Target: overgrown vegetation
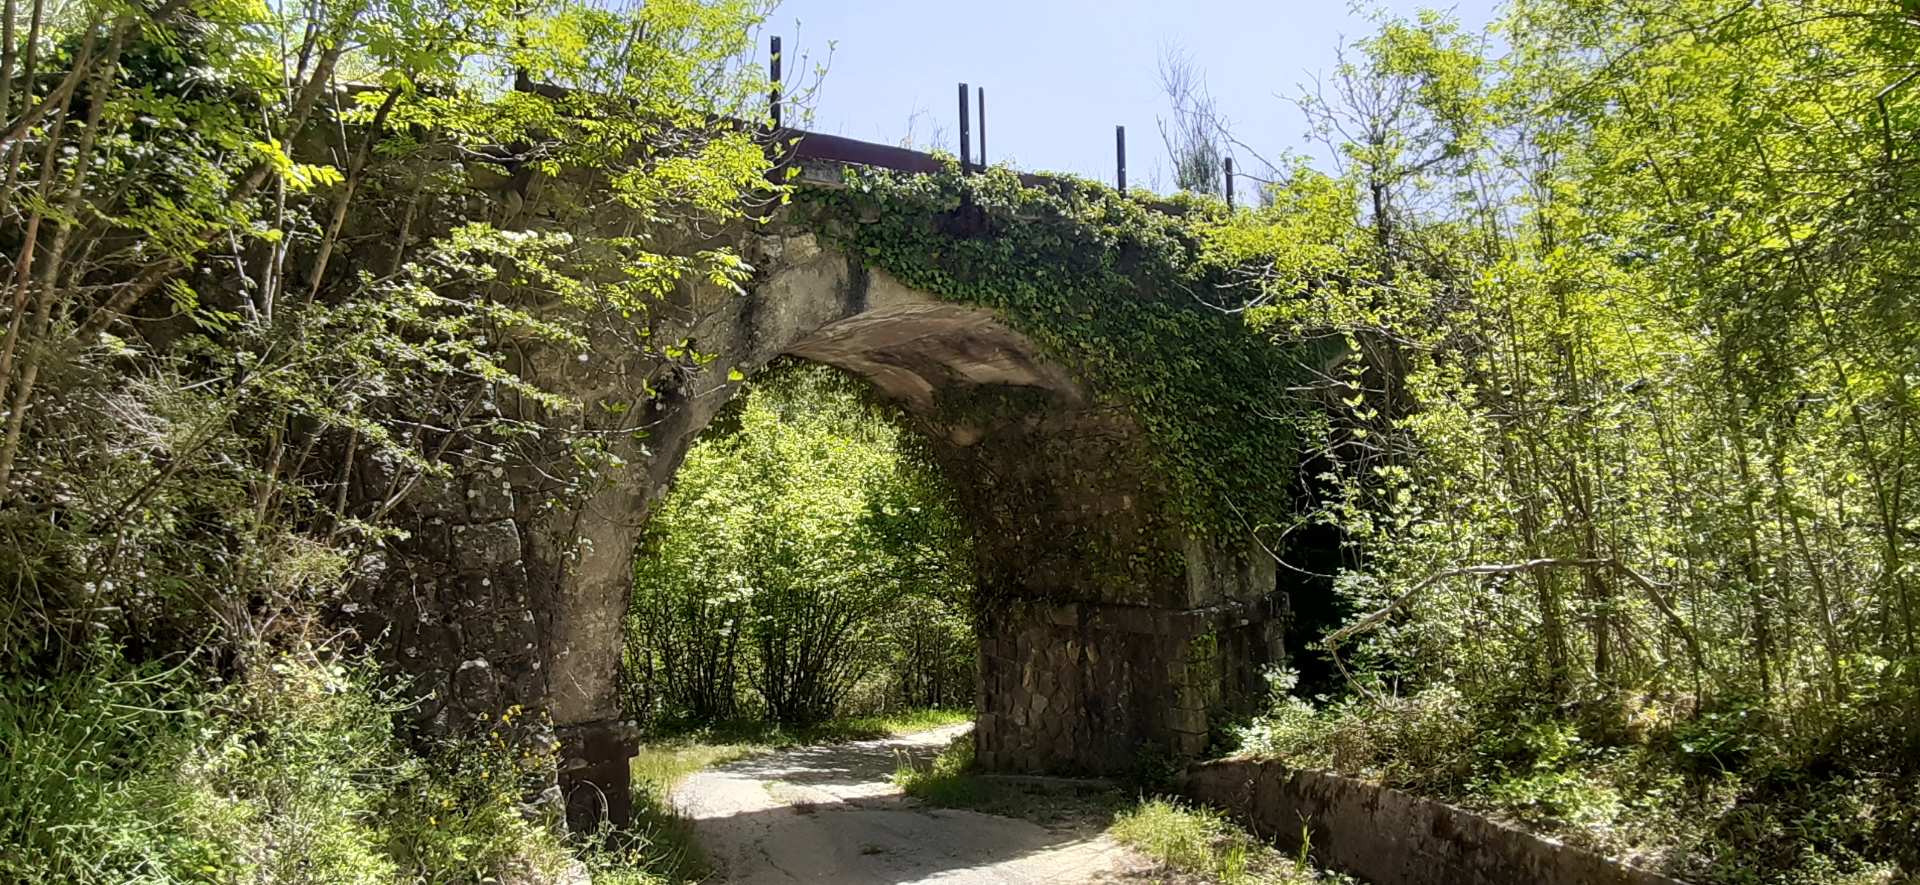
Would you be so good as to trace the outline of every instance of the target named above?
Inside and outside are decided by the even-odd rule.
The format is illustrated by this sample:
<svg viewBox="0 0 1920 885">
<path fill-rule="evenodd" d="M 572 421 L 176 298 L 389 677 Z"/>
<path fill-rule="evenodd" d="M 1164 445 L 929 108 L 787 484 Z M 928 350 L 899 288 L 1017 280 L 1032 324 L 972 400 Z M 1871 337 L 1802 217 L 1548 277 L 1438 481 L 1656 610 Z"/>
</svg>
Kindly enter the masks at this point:
<svg viewBox="0 0 1920 885">
<path fill-rule="evenodd" d="M 942 174 L 902 176 L 875 170 L 850 170 L 847 189 L 802 191 L 795 197 L 814 225 L 871 265 L 886 270 L 909 285 L 947 299 L 992 308 L 1113 401 L 1126 404 L 1148 433 L 1171 483 L 1175 517 L 1193 531 L 1245 532 L 1258 520 L 1272 520 L 1294 511 L 1299 448 L 1297 399 L 1284 393 L 1307 378 L 1317 356 L 1332 353 L 1311 342 L 1277 344 L 1243 323 L 1237 301 L 1249 261 L 1219 262 L 1199 234 L 1224 217 L 1219 205 L 1198 200 L 1154 208 L 1096 183 L 1058 177 L 1029 188 L 1008 168 L 963 176 L 955 165 Z"/>
<path fill-rule="evenodd" d="M 261 674 L 227 686 L 209 686 L 189 661 L 166 669 L 100 664 L 37 684 L 11 683 L 0 689 L 0 738 L 8 749 L 0 764 L 0 832 L 9 848 L 0 858 L 0 877 L 10 881 L 160 882 L 230 880 L 351 883 L 466 882 L 489 876 L 516 876 L 533 882 L 558 878 L 574 860 L 549 820 L 522 805 L 553 763 L 546 753 L 509 743 L 505 736 L 521 731 L 512 710 L 495 723 L 491 736 L 417 750 L 395 736 L 392 718 L 405 707 L 368 668 L 285 656 L 266 662 Z"/>
<path fill-rule="evenodd" d="M 823 366 L 795 364 L 762 375 L 687 455 L 673 490 L 653 518 L 636 566 L 635 590 L 628 618 L 625 674 L 628 714 L 668 730 L 761 719 L 800 734 L 820 735 L 819 723 L 883 711 L 972 706 L 974 656 L 970 538 L 937 471 L 919 445 L 857 382 Z"/>
<path fill-rule="evenodd" d="M 1340 165 L 1329 173 L 1277 158 L 1255 211 L 1190 196 L 1154 204 L 1079 180 L 1023 188 L 1010 170 L 908 177 L 854 172 L 845 191 L 808 191 L 798 214 L 855 256 L 939 296 L 992 308 L 1140 420 L 1166 470 L 1183 529 L 1226 537 L 1255 534 L 1302 578 L 1326 582 L 1346 618 L 1318 647 L 1340 678 L 1282 690 L 1243 737 L 1247 750 L 1364 774 L 1495 811 L 1707 882 L 1888 881 L 1920 870 L 1920 493 L 1920 315 L 1912 289 L 1920 278 L 1920 19 L 1909 5 L 1842 0 L 1512 1 L 1490 40 L 1438 16 L 1386 19 L 1303 104 Z M 570 508 L 644 450 L 645 414 L 702 364 L 684 316 L 658 308 L 686 280 L 737 288 L 753 271 L 731 251 L 674 247 L 658 232 L 748 219 L 784 197 L 753 127 L 767 87 L 741 60 L 762 7 L 752 0 L 657 0 L 617 10 L 563 0 L 249 5 L 221 0 L 7 0 L 0 66 L 0 402 L 0 691 L 2 876 L 52 880 L 449 881 L 556 874 L 574 862 L 607 879 L 645 878 L 646 844 L 581 857 L 554 835 L 553 731 L 534 711 L 492 710 L 475 722 L 414 722 L 410 688 L 363 661 L 383 639 L 347 629 L 404 533 L 395 516 L 437 479 L 505 466 L 554 465 L 526 513 Z M 640 565 L 627 702 L 651 723 L 758 715 L 801 726 L 847 712 L 966 699 L 965 536 L 890 423 L 802 372 L 745 399 L 735 431 L 691 456 Z M 1199 187 L 1226 139 L 1203 92 L 1173 83 L 1181 180 Z M 576 403 L 553 388 L 567 373 L 621 372 L 647 364 L 643 401 Z M 546 228 L 527 223 L 534 177 L 590 181 Z M 616 210 L 652 232 L 559 229 Z M 1333 568 L 1296 542 L 1317 532 L 1345 539 Z M 1220 840 L 1155 808 L 1180 847 Z M 957 764 L 902 778 L 924 793 L 959 776 Z"/>
<path fill-rule="evenodd" d="M 962 736 L 940 750 L 927 765 L 919 765 L 908 759 L 901 759 L 893 776 L 894 784 L 907 795 L 943 807 L 980 808 L 986 791 L 977 779 L 971 777 L 974 760 L 973 735 Z"/>
<path fill-rule="evenodd" d="M 1310 861 L 1310 841 L 1304 843 L 1297 857 L 1282 857 L 1271 845 L 1246 831 L 1217 811 L 1190 806 L 1175 800 L 1157 798 L 1144 801 L 1119 815 L 1110 831 L 1116 839 L 1172 869 L 1225 885 L 1293 885 L 1318 882 L 1351 883 L 1350 878 L 1317 869 Z"/>
<path fill-rule="evenodd" d="M 1276 255 L 1255 319 L 1284 339 L 1336 335 L 1350 354 L 1314 384 L 1331 410 L 1308 461 L 1327 504 L 1317 515 L 1347 538 L 1346 564 L 1331 580 L 1352 614 L 1320 644 L 1346 676 L 1281 700 L 1248 734 L 1248 747 L 1497 810 L 1589 845 L 1639 855 L 1696 882 L 1887 881 L 1920 871 L 1915 833 L 1920 777 L 1920 647 L 1915 647 L 1916 387 L 1920 326 L 1913 290 L 1920 259 L 1907 232 L 1920 197 L 1915 161 L 1920 89 L 1913 88 L 1920 21 L 1896 6 L 1845 2 L 1599 4 L 1520 0 L 1485 41 L 1437 15 L 1386 20 L 1304 104 L 1344 166 L 1337 177 L 1278 165 L 1273 205 L 1222 224 L 1208 242 L 1237 256 Z M 1345 231 L 1333 254 L 1312 231 Z"/>
<path fill-rule="evenodd" d="M 604 881 L 647 881 L 633 851 L 579 850 L 558 836 L 552 729 L 535 711 L 493 710 L 482 720 L 418 728 L 410 688 L 362 661 L 372 637 L 342 629 L 399 533 L 392 518 L 418 489 L 472 461 L 503 462 L 526 447 L 557 445 L 577 455 L 555 497 L 579 493 L 612 465 L 582 408 L 545 388 L 525 358 L 531 348 L 573 360 L 594 336 L 619 335 L 665 359 L 676 337 L 651 338 L 654 304 L 684 277 L 737 280 L 746 268 L 727 251 L 680 252 L 635 237 L 531 233 L 514 225 L 519 192 L 486 188 L 523 172 L 589 169 L 602 177 L 595 198 L 665 223 L 733 218 L 774 196 L 755 134 L 723 122 L 765 89 L 736 64 L 761 7 L 741 0 L 665 0 L 614 10 L 573 2 L 249 3 L 7 0 L 0 66 L 0 305 L 6 316 L 0 344 L 0 680 L 0 877 L 12 881 L 468 882 L 486 880 L 552 881 L 578 864 Z"/>
<path fill-rule="evenodd" d="M 1185 881 L 1216 882 L 1226 885 L 1291 885 L 1297 883 L 1352 881 L 1317 868 L 1310 860 L 1310 842 L 1295 858 L 1282 857 L 1273 847 L 1215 811 L 1190 806 L 1140 787 L 1142 798 L 1128 800 L 1128 790 L 1097 782 L 983 776 L 975 771 L 971 735 L 959 737 L 924 764 L 903 757 L 893 776 L 894 783 L 908 796 L 934 806 L 966 809 L 1039 821 L 1048 825 L 1102 829 Z"/>
<path fill-rule="evenodd" d="M 767 719 L 740 719 L 707 723 L 682 723 L 664 724 L 654 732 L 662 745 L 729 746 L 774 749 L 877 739 L 932 730 L 971 721 L 973 714 L 971 707 L 955 708 L 900 708 L 884 713 L 843 716 L 802 726 L 791 726 Z"/>
</svg>

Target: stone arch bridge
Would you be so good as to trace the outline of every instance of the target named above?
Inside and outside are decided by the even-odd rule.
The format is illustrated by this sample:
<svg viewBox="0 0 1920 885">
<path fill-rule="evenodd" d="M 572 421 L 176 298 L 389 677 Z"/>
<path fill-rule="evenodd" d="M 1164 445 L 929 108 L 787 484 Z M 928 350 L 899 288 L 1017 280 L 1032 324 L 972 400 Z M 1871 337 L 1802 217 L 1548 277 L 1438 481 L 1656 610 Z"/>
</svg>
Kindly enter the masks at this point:
<svg viewBox="0 0 1920 885">
<path fill-rule="evenodd" d="M 744 295 L 703 284 L 685 284 L 673 299 L 686 337 L 714 359 L 659 391 L 660 367 L 622 356 L 623 341 L 596 342 L 596 360 L 541 367 L 541 381 L 586 403 L 646 401 L 644 413 L 626 419 L 647 432 L 605 437 L 627 466 L 566 506 L 553 506 L 536 466 L 508 464 L 467 469 L 426 489 L 400 516 L 409 537 L 389 544 L 383 582 L 358 622 L 428 694 L 422 714 L 451 728 L 520 705 L 548 712 L 560 744 L 559 784 L 573 819 L 628 816 L 628 764 L 636 737 L 621 718 L 617 683 L 636 540 L 692 442 L 746 378 L 779 357 L 796 357 L 833 366 L 867 380 L 926 436 L 976 532 L 976 581 L 990 604 L 980 613 L 977 752 L 982 767 L 1009 772 L 1112 773 L 1152 758 L 1198 753 L 1221 716 L 1255 696 L 1261 665 L 1280 659 L 1284 602 L 1270 558 L 1254 551 L 1249 537 L 1197 537 L 1171 514 L 1168 482 L 1155 469 L 1150 443 L 1126 405 L 1092 397 L 1087 382 L 992 312 L 915 290 L 778 217 L 774 223 L 707 235 L 741 250 L 757 270 Z M 939 167 L 931 156 L 815 135 L 801 143 L 802 187 L 833 187 L 848 159 L 921 172 Z M 534 183 L 523 210 L 553 225 L 541 207 L 564 206 L 577 183 L 553 180 Z M 357 481 L 376 490 L 391 480 L 377 463 L 357 467 Z"/>
</svg>

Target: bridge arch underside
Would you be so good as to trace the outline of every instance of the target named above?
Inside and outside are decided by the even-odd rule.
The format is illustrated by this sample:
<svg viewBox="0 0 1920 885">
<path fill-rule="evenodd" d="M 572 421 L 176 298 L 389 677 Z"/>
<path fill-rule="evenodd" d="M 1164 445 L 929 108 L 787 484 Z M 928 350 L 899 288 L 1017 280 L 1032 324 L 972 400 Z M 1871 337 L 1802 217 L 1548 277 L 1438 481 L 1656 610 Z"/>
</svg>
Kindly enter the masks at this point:
<svg viewBox="0 0 1920 885">
<path fill-rule="evenodd" d="M 1149 442 L 1123 407 L 1099 401 L 1068 371 L 989 311 L 939 300 L 799 237 L 785 241 L 780 269 L 695 331 L 701 347 L 720 353 L 715 363 L 751 375 L 780 356 L 825 363 L 867 380 L 923 433 L 974 529 L 980 649 L 976 738 L 977 761 L 988 770 L 1035 773 L 1114 773 L 1131 769 L 1146 758 L 1199 753 L 1219 715 L 1256 697 L 1261 667 L 1282 657 L 1280 608 L 1271 561 L 1240 544 L 1193 538 L 1171 514 L 1165 485 L 1149 457 Z M 687 448 L 727 398 L 715 396 L 681 404 L 654 462 L 654 488 L 664 490 Z"/>
<path fill-rule="evenodd" d="M 854 270 L 846 317 L 822 325 L 781 352 L 830 365 L 868 380 L 922 431 L 973 529 L 980 649 L 976 731 L 976 759 L 987 770 L 1032 773 L 1114 773 L 1134 767 L 1144 755 L 1192 754 L 1205 748 L 1210 721 L 1251 694 L 1261 666 L 1279 655 L 1279 625 L 1268 615 L 1275 577 L 1249 557 L 1228 555 L 1189 539 L 1167 512 L 1166 495 L 1136 424 L 1123 408 L 1093 400 L 1076 380 L 988 312 L 933 300 L 883 276 Z"/>
<path fill-rule="evenodd" d="M 694 348 L 715 358 L 663 386 L 652 368 L 645 440 L 621 452 L 630 469 L 574 508 L 545 508 L 519 485 L 540 482 L 536 471 L 479 474 L 414 514 L 415 534 L 389 548 L 387 602 L 361 619 L 433 693 L 425 713 L 444 722 L 474 721 L 518 703 L 548 711 L 561 742 L 559 786 L 573 820 L 628 817 L 628 764 L 635 738 L 621 722 L 618 688 L 623 626 L 638 535 L 694 440 L 738 389 L 733 372 L 749 376 L 783 356 L 814 360 L 865 378 L 923 431 L 974 529 L 979 598 L 978 762 L 988 770 L 1037 773 L 1117 773 L 1154 758 L 1199 753 L 1220 716 L 1254 697 L 1263 665 L 1281 658 L 1282 610 L 1270 561 L 1239 542 L 1193 537 L 1171 516 L 1166 488 L 1149 458 L 1150 443 L 1124 409 L 1095 400 L 1075 377 L 989 312 L 937 300 L 798 236 L 767 239 L 760 280 L 745 297 L 700 286 L 681 294 Z M 633 385 L 614 374 L 573 391 L 582 400 L 633 401 Z"/>
</svg>

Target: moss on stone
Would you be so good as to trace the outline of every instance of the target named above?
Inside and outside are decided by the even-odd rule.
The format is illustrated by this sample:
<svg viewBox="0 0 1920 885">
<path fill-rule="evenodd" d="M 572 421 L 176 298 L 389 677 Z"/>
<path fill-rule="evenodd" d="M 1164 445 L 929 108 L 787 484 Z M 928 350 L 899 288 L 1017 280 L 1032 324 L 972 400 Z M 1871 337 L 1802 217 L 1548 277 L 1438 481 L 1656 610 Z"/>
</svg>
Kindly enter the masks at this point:
<svg viewBox="0 0 1920 885">
<path fill-rule="evenodd" d="M 1188 206 L 1177 216 L 1151 208 L 1092 182 L 1063 179 L 1032 188 L 1007 169 L 962 176 L 955 167 L 942 174 L 902 176 L 880 170 L 850 169 L 844 190 L 808 189 L 795 194 L 803 223 L 866 263 L 940 298 L 989 308 L 1081 375 L 1096 395 L 1127 406 L 1152 441 L 1152 456 L 1170 481 L 1174 510 L 1188 532 L 1216 537 L 1239 534 L 1292 517 L 1294 478 L 1299 456 L 1298 403 L 1284 392 L 1304 381 L 1315 355 L 1302 346 L 1280 346 L 1226 308 L 1242 298 L 1243 268 L 1218 266 L 1203 258 L 1204 236 L 1222 218 L 1206 206 Z"/>
</svg>

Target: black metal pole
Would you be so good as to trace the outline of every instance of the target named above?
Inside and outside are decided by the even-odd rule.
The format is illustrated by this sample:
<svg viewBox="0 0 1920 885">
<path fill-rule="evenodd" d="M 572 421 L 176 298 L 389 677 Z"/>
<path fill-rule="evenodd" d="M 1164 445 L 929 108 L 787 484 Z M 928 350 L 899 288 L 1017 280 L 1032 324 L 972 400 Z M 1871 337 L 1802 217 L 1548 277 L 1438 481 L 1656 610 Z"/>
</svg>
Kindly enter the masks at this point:
<svg viewBox="0 0 1920 885">
<path fill-rule="evenodd" d="M 773 128 L 777 131 L 782 125 L 782 105 L 781 86 L 782 76 L 781 37 L 776 35 L 771 38 L 770 73 L 770 109 Z"/>
<path fill-rule="evenodd" d="M 962 82 L 958 87 L 959 142 L 960 166 L 963 173 L 970 171 L 971 163 L 970 156 L 971 146 L 969 100 L 968 84 Z"/>
<path fill-rule="evenodd" d="M 988 159 L 986 137 L 986 104 L 984 87 L 977 87 L 977 96 L 978 144 L 979 142 L 978 164 L 981 169 L 985 169 L 988 165 Z"/>
<path fill-rule="evenodd" d="M 1117 185 L 1123 195 L 1127 190 L 1126 172 L 1126 152 L 1125 129 L 1124 125 L 1116 125 L 1116 134 Z"/>
<path fill-rule="evenodd" d="M 1229 209 L 1234 207 L 1234 187 L 1235 183 L 1234 162 L 1231 156 L 1224 159 L 1224 190 L 1226 202 Z"/>
</svg>

